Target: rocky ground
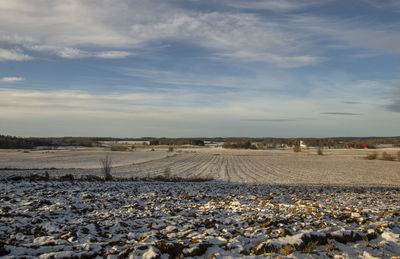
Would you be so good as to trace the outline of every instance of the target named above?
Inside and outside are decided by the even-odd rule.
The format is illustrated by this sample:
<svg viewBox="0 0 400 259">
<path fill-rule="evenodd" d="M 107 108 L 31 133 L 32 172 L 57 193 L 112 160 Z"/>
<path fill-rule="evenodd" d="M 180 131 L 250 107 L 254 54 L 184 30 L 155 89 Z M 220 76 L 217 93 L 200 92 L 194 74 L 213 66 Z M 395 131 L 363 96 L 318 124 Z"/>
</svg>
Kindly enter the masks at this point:
<svg viewBox="0 0 400 259">
<path fill-rule="evenodd" d="M 232 183 L 217 181 L 196 183 L 190 182 L 98 182 L 76 181 L 4 181 L 0 181 L 0 256 L 7 258 L 37 257 L 44 258 L 126 258 L 170 258 L 181 257 L 204 258 L 274 257 L 287 258 L 387 258 L 400 255 L 400 198 L 399 189 L 394 187 L 352 187 L 317 185 L 312 186 L 298 185 L 275 185 Z"/>
</svg>

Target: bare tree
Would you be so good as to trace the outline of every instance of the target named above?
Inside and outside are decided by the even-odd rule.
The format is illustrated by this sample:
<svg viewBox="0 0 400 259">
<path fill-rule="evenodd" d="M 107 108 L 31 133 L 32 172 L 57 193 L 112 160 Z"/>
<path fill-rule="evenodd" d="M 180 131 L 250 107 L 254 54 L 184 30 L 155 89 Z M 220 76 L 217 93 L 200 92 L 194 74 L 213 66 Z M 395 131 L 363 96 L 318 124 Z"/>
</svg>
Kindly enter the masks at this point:
<svg viewBox="0 0 400 259">
<path fill-rule="evenodd" d="M 113 179 L 111 173 L 112 162 L 112 158 L 108 155 L 107 154 L 104 158 L 100 159 L 100 161 L 102 168 L 102 173 L 103 171 L 105 181 L 111 181 Z"/>
</svg>

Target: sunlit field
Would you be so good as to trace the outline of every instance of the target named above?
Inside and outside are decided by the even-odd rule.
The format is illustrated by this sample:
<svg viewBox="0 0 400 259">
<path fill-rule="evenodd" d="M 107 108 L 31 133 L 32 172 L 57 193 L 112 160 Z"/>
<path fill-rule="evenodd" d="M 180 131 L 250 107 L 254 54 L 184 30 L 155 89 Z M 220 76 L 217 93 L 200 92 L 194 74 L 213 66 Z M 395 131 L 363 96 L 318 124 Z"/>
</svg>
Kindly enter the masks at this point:
<svg viewBox="0 0 400 259">
<path fill-rule="evenodd" d="M 296 154 L 293 150 L 230 150 L 219 148 L 204 148 L 200 149 L 164 150 L 138 149 L 134 151 L 112 152 L 99 149 L 73 150 L 1 151 L 0 236 L 0 254 L 6 258 L 34 257 L 49 258 L 101 258 L 105 256 L 109 258 L 139 257 L 150 258 L 173 258 L 177 257 L 204 258 L 272 257 L 303 258 L 317 257 L 324 258 L 364 258 L 396 256 L 400 254 L 400 207 L 399 203 L 400 171 L 399 161 L 369 160 L 365 158 L 372 151 L 364 150 L 324 150 L 322 157 L 312 148 Z M 111 159 L 112 181 L 103 181 L 101 159 L 108 155 Z M 398 149 L 384 150 L 394 156 Z"/>
</svg>

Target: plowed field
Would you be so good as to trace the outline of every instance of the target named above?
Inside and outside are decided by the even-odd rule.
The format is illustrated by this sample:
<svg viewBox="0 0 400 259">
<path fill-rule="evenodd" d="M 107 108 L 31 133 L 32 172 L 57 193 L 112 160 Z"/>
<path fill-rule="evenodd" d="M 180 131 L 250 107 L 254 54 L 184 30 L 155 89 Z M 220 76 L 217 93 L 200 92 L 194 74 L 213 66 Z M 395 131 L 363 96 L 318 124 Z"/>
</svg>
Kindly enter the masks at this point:
<svg viewBox="0 0 400 259">
<path fill-rule="evenodd" d="M 291 150 L 243 150 L 207 149 L 179 150 L 175 152 L 141 150 L 130 152 L 80 151 L 54 151 L 50 152 L 34 151 L 29 153 L 15 152 L 1 152 L 0 165 L 0 173 L 4 176 L 17 173 L 23 174 L 38 173 L 46 171 L 51 175 L 69 174 L 78 175 L 85 175 L 90 174 L 101 175 L 99 159 L 108 154 L 112 157 L 113 162 L 112 175 L 116 177 L 151 177 L 168 175 L 169 177 L 194 178 L 210 178 L 230 182 L 276 184 L 292 184 L 385 185 L 400 185 L 400 163 L 396 161 L 370 160 L 365 159 L 368 154 L 376 151 L 368 150 L 325 150 L 323 156 L 318 156 L 313 148 L 300 153 L 295 153 Z M 395 156 L 399 150 L 394 149 L 384 150 Z M 384 152 L 377 150 L 378 154 Z"/>
</svg>

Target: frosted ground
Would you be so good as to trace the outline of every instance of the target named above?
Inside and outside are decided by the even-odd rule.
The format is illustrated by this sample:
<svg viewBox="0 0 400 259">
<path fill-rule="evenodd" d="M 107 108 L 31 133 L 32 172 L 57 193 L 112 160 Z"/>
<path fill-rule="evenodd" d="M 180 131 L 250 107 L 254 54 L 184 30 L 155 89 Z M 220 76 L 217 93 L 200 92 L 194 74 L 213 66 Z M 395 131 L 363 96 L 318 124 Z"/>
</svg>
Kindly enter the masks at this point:
<svg viewBox="0 0 400 259">
<path fill-rule="evenodd" d="M 0 176 L 5 177 L 16 172 L 21 174 L 40 173 L 48 172 L 50 176 L 63 174 L 84 175 L 90 174 L 101 175 L 99 160 L 109 153 L 113 161 L 112 173 L 114 177 L 126 178 L 135 177 L 151 177 L 163 175 L 166 170 L 172 176 L 178 176 L 184 178 L 203 177 L 230 182 L 276 184 L 336 184 L 377 185 L 381 186 L 386 185 L 400 186 L 400 167 L 398 161 L 366 160 L 366 156 L 375 151 L 342 149 L 336 150 L 324 150 L 324 156 L 318 156 L 315 149 L 307 150 L 301 153 L 295 153 L 291 150 L 228 150 L 220 148 L 205 148 L 203 149 L 185 149 L 169 152 L 162 150 L 139 149 L 132 152 L 108 152 L 100 149 L 86 150 L 68 150 L 34 151 L 0 151 Z M 378 150 L 378 155 L 384 151 L 395 156 L 400 149 L 392 149 Z"/>
<path fill-rule="evenodd" d="M 0 254 L 6 258 L 36 257 L 49 258 L 101 258 L 105 256 L 112 258 L 173 258 L 179 256 L 197 258 L 247 258 L 268 257 L 277 258 L 389 258 L 400 255 L 400 164 L 396 161 L 369 161 L 364 157 L 372 151 L 358 150 L 324 150 L 325 156 L 316 156 L 316 150 L 309 150 L 304 153 L 297 154 L 290 150 L 256 151 L 242 151 L 218 149 L 185 149 L 174 152 L 142 150 L 131 152 L 111 152 L 114 163 L 112 176 L 124 178 L 164 175 L 187 177 L 212 177 L 216 180 L 205 182 L 159 182 L 129 181 L 125 182 L 49 181 L 8 181 L 9 176 L 49 173 L 50 178 L 71 173 L 77 178 L 88 174 L 101 175 L 99 161 L 107 152 L 98 150 L 62 151 L 0 151 Z M 398 149 L 386 150 L 395 155 Z"/>
</svg>

